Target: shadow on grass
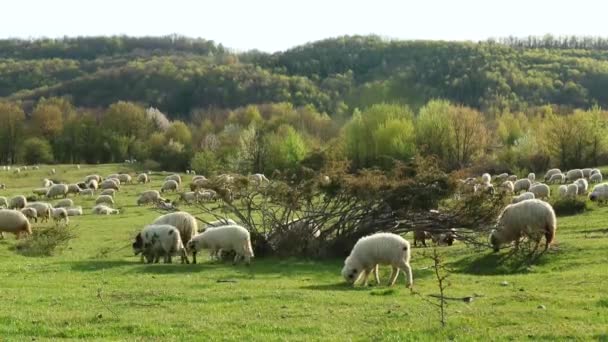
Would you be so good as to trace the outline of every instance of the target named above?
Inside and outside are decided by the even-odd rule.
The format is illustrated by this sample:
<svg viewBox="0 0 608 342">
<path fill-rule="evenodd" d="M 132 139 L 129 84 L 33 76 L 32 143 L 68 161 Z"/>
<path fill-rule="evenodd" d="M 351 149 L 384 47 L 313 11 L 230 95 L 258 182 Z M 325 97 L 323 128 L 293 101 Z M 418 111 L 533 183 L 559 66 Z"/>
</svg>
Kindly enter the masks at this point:
<svg viewBox="0 0 608 342">
<path fill-rule="evenodd" d="M 456 272 L 474 275 L 494 275 L 515 274 L 528 273 L 530 266 L 537 266 L 547 262 L 541 257 L 546 253 L 542 252 L 531 253 L 521 251 L 517 253 L 512 252 L 506 253 L 492 253 L 481 256 L 475 255 L 463 258 L 454 263 L 450 263 L 450 267 Z"/>
<path fill-rule="evenodd" d="M 109 269 L 117 268 L 134 265 L 136 262 L 134 261 L 118 260 L 85 260 L 81 261 L 73 261 L 69 263 L 73 271 L 86 272 L 91 272 Z"/>
</svg>

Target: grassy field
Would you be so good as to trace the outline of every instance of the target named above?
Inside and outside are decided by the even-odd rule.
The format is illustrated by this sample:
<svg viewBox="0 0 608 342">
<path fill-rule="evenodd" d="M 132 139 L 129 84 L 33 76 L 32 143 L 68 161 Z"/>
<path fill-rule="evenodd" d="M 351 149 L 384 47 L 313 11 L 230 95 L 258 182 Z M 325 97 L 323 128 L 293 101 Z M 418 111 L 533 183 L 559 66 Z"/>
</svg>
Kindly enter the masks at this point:
<svg viewBox="0 0 608 342">
<path fill-rule="evenodd" d="M 431 261 L 421 255 L 430 249 L 414 248 L 412 259 L 416 295 L 406 289 L 402 274 L 396 287 L 376 286 L 354 289 L 345 285 L 339 275 L 343 260 L 314 261 L 290 259 L 254 259 L 252 267 L 207 261 L 194 265 L 143 265 L 132 254 L 130 246 L 134 233 L 159 215 L 149 208 L 135 206 L 136 193 L 148 188 L 159 189 L 162 177 L 156 174 L 151 184 L 124 186 L 115 198 L 122 214 L 110 217 L 89 215 L 94 200 L 75 198 L 76 203 L 85 207 L 85 215 L 70 220 L 78 236 L 61 255 L 49 257 L 27 257 L 19 255 L 11 247 L 16 243 L 12 235 L 0 241 L 0 341 L 48 340 L 65 339 L 182 341 L 187 340 L 445 340 L 608 340 L 608 208 L 590 205 L 590 210 L 582 215 L 558 218 L 557 245 L 533 265 L 521 265 L 515 256 L 504 262 L 505 252 L 493 255 L 490 250 L 474 251 L 459 245 L 439 249 L 446 257 L 452 270 L 447 295 L 451 297 L 476 296 L 473 302 L 450 301 L 447 311 L 448 321 L 446 328 L 440 326 L 437 309 L 421 298 L 439 292 L 430 267 Z M 50 167 L 35 171 L 26 171 L 19 175 L 0 171 L 0 183 L 7 183 L 8 190 L 0 190 L 0 195 L 28 194 L 35 186 L 39 188 Z M 74 182 L 91 173 L 107 174 L 129 170 L 120 165 L 103 165 L 76 170 L 73 166 L 58 166 L 55 178 Z M 384 284 L 387 280 L 389 269 L 383 268 L 381 276 Z M 197 215 L 197 209 L 183 208 Z"/>
</svg>

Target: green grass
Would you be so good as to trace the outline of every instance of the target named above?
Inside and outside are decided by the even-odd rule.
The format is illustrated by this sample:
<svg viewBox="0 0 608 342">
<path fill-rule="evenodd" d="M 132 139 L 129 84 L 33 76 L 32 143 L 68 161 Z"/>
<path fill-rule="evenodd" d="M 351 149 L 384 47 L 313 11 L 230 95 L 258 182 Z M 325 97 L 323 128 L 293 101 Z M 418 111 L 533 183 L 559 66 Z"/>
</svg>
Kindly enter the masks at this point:
<svg viewBox="0 0 608 342">
<path fill-rule="evenodd" d="M 77 236 L 62 254 L 51 257 L 28 257 L 17 254 L 10 247 L 16 243 L 12 235 L 0 241 L 0 340 L 46 340 L 67 339 L 184 341 L 189 340 L 434 340 L 608 340 L 608 208 L 590 204 L 591 210 L 581 215 L 558 218 L 557 245 L 533 265 L 522 264 L 514 257 L 505 261 L 506 252 L 496 255 L 487 250 L 475 252 L 459 244 L 441 249 L 453 270 L 447 295 L 451 297 L 477 296 L 472 303 L 449 302 L 447 327 L 441 328 L 435 308 L 405 288 L 403 275 L 395 287 L 378 286 L 352 288 L 345 285 L 339 275 L 343 260 L 313 261 L 290 259 L 254 259 L 251 268 L 204 260 L 198 265 L 143 265 L 132 254 L 130 247 L 134 233 L 158 215 L 154 210 L 134 205 L 136 194 L 146 188 L 159 188 L 163 176 L 155 175 L 152 184 L 124 186 L 116 197 L 117 206 L 123 210 L 119 216 L 104 217 L 89 215 L 94 201 L 76 198 L 77 205 L 85 207 L 85 216 L 71 218 Z M 32 188 L 39 187 L 49 167 L 38 171 L 26 171 L 19 176 L 0 171 L 0 183 L 7 183 L 8 189 L 0 192 L 2 196 L 28 193 Z M 438 293 L 428 259 L 421 256 L 425 249 L 413 250 L 412 262 L 416 291 L 425 296 Z M 59 165 L 56 178 L 75 181 L 93 172 L 105 175 L 125 169 L 117 164 L 79 169 Z M 381 280 L 386 284 L 389 270 L 382 267 Z M 196 208 L 184 208 L 196 214 Z"/>
</svg>

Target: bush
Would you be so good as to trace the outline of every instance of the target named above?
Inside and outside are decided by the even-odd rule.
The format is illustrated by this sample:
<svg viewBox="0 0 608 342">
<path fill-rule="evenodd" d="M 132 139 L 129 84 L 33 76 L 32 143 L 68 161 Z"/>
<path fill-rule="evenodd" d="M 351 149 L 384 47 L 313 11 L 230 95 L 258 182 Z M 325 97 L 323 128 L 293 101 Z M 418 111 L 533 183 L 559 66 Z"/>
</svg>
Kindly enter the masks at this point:
<svg viewBox="0 0 608 342">
<path fill-rule="evenodd" d="M 145 160 L 143 164 L 142 163 L 143 170 L 149 170 L 156 171 L 160 171 L 161 167 L 160 163 L 154 160 L 148 159 L 149 160 Z"/>
<path fill-rule="evenodd" d="M 209 151 L 203 151 L 195 154 L 191 161 L 191 167 L 199 174 L 211 175 L 215 175 L 220 166 L 217 158 L 213 152 Z"/>
<path fill-rule="evenodd" d="M 50 144 L 47 140 L 35 137 L 31 137 L 24 141 L 22 147 L 22 157 L 24 162 L 28 164 L 49 163 L 53 162 L 53 156 L 52 149 Z"/>
<path fill-rule="evenodd" d="M 75 238 L 75 235 L 69 227 L 63 226 L 54 226 L 47 228 L 41 228 L 34 230 L 32 235 L 17 242 L 14 248 L 20 254 L 28 256 L 50 256 L 61 252 L 68 244 L 71 239 Z"/>
<path fill-rule="evenodd" d="M 581 213 L 586 210 L 586 200 L 577 198 L 561 198 L 552 203 L 553 208 L 557 216 L 562 216 L 573 215 Z"/>
</svg>

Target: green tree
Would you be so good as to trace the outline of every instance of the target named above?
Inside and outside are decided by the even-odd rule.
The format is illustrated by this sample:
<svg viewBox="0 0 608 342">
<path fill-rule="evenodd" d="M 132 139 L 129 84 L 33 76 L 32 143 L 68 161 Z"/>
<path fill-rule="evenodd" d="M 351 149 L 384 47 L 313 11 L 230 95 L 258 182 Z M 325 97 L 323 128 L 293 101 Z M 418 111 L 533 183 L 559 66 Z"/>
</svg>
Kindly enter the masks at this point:
<svg viewBox="0 0 608 342">
<path fill-rule="evenodd" d="M 416 121 L 416 139 L 417 145 L 421 153 L 425 155 L 433 155 L 437 157 L 441 160 L 446 161 L 448 155 L 452 137 L 451 135 L 450 112 L 450 102 L 443 100 L 432 100 L 420 109 L 419 115 Z"/>
<path fill-rule="evenodd" d="M 192 141 L 192 134 L 188 126 L 183 122 L 178 120 L 171 123 L 167 130 L 166 130 L 165 134 L 168 140 L 172 140 L 180 143 L 184 145 L 191 145 Z"/>
<path fill-rule="evenodd" d="M 214 175 L 218 172 L 220 165 L 218 159 L 213 152 L 209 151 L 196 152 L 190 163 L 192 169 L 194 169 L 198 174 L 202 174 L 210 176 Z"/>
<path fill-rule="evenodd" d="M 271 172 L 277 169 L 281 170 L 295 167 L 305 156 L 308 150 L 308 148 L 302 136 L 292 127 L 288 125 L 283 125 L 278 128 L 276 132 L 267 136 L 266 143 L 268 150 L 267 156 L 266 171 Z"/>
<path fill-rule="evenodd" d="M 42 136 L 48 139 L 52 139 L 62 132 L 63 126 L 63 115 L 61 111 L 61 108 L 53 104 L 40 102 L 32 112 L 31 123 L 34 133 Z"/>
<path fill-rule="evenodd" d="M 18 147 L 23 138 L 23 132 L 25 117 L 25 113 L 17 103 L 0 101 L 0 148 L 2 160 L 5 160 L 9 163 L 15 163 L 16 156 Z"/>
<path fill-rule="evenodd" d="M 53 160 L 53 155 L 51 146 L 49 142 L 42 138 L 32 137 L 25 140 L 22 145 L 21 149 L 22 149 L 21 153 L 23 161 L 28 164 L 51 163 Z"/>
</svg>

